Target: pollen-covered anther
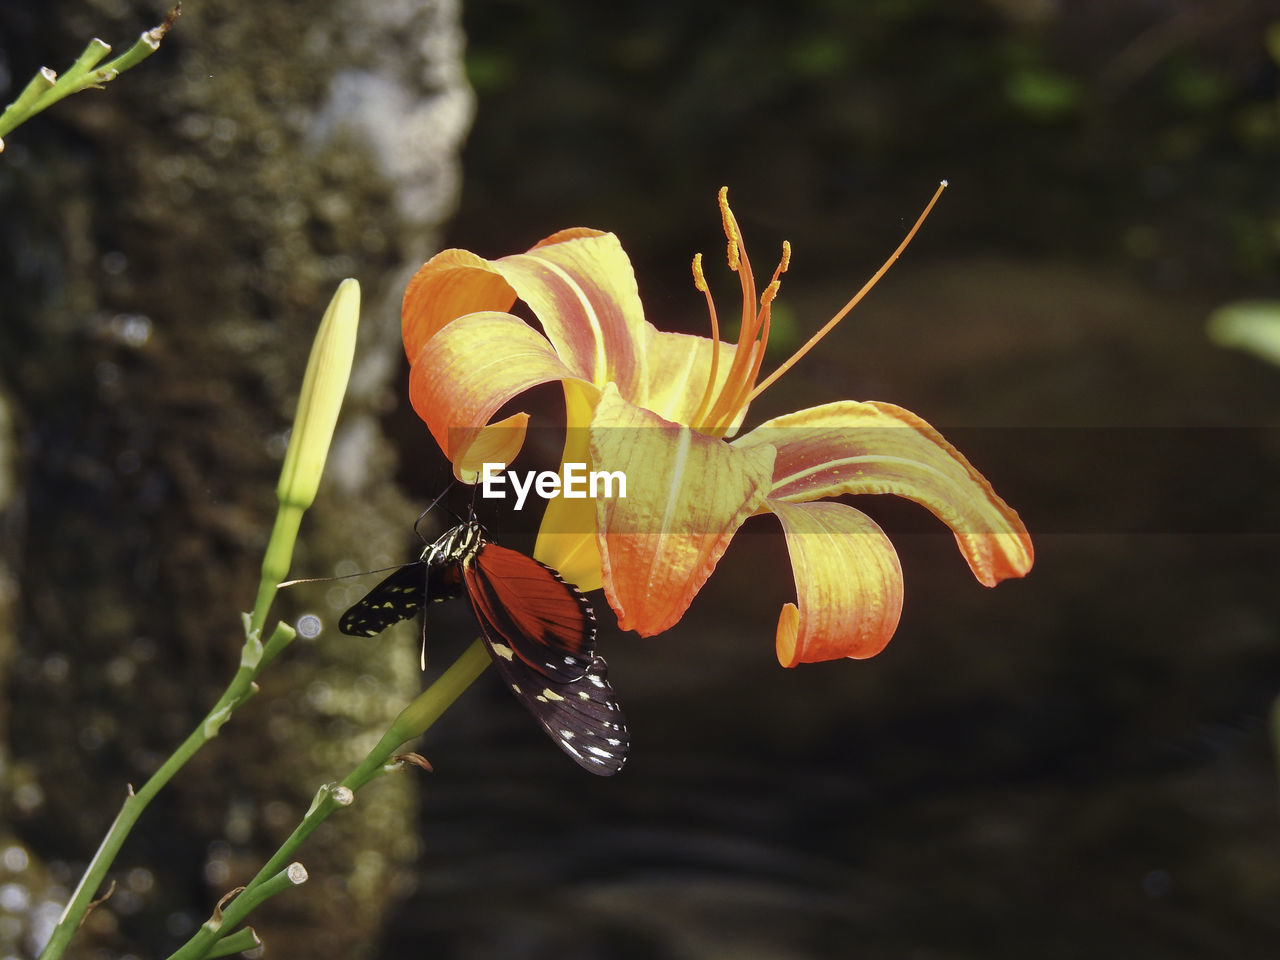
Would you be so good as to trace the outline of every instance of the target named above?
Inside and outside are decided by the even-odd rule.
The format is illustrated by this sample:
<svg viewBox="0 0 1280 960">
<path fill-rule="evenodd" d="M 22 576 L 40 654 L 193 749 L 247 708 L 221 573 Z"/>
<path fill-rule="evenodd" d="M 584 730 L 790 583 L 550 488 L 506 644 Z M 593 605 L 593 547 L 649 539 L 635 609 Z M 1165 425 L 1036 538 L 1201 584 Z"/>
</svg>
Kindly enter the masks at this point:
<svg viewBox="0 0 1280 960">
<path fill-rule="evenodd" d="M 692 263 L 692 270 L 695 288 L 704 294 L 708 294 L 709 290 L 702 267 L 702 254 L 699 252 L 694 255 Z"/>
<path fill-rule="evenodd" d="M 727 188 L 722 186 L 717 196 L 721 213 L 723 230 L 727 239 L 727 259 L 730 268 L 736 272 L 739 268 L 739 250 L 741 246 L 741 238 L 737 223 L 728 205 Z"/>
</svg>

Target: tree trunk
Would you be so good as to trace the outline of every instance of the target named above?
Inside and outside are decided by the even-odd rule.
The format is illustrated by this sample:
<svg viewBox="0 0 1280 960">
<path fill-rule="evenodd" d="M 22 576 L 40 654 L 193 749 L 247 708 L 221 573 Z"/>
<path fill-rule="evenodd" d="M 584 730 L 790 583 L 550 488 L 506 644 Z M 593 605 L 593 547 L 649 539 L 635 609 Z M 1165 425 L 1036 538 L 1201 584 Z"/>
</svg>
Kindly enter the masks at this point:
<svg viewBox="0 0 1280 960">
<path fill-rule="evenodd" d="M 343 276 L 361 280 L 365 304 L 356 366 L 318 503 L 303 522 L 295 575 L 319 576 L 405 558 L 415 511 L 394 488 L 395 461 L 379 419 L 400 402 L 399 300 L 407 275 L 432 252 L 457 198 L 459 148 L 472 114 L 456 0 L 357 2 L 203 0 L 187 7 L 157 53 L 101 90 L 75 95 L 11 133 L 0 157 L 0 404 L 0 531 L 0 670 L 4 670 L 10 760 L 1 785 L 15 840 L 27 850 L 31 909 L 18 943 L 0 942 L 0 952 L 26 952 L 48 935 L 43 900 L 64 901 L 132 783 L 139 786 L 207 710 L 234 669 L 275 504 L 274 488 L 311 338 L 328 299 Z M 285 590 L 272 618 L 315 612 L 326 624 L 318 641 L 299 641 L 263 676 L 262 689 L 150 807 L 112 869 L 117 892 L 90 916 L 73 952 L 86 956 L 92 946 L 162 957 L 204 920 L 221 894 L 247 880 L 303 814 L 317 786 L 347 773 L 420 683 L 413 650 L 337 636 L 336 615 L 367 581 Z M 293 956 L 362 956 L 414 850 L 412 774 L 378 782 L 303 848 L 312 882 L 267 906 L 253 921 L 269 945 Z M 41 64 L 64 70 L 93 35 L 123 50 L 164 15 L 163 7 L 123 12 L 90 0 L 0 12 L 0 39 L 16 91 Z"/>
</svg>

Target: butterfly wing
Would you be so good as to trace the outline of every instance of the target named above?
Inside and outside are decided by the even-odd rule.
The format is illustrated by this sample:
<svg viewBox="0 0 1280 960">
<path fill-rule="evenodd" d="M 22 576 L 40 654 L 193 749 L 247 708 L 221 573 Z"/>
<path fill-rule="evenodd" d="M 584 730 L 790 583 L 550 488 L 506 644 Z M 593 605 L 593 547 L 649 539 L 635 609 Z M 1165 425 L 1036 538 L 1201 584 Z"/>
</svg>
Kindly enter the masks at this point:
<svg viewBox="0 0 1280 960">
<path fill-rule="evenodd" d="M 479 619 L 486 624 L 493 640 L 509 647 L 518 659 L 549 680 L 566 683 L 585 675 L 595 653 L 596 621 L 589 601 L 577 588 L 565 582 L 555 570 L 519 552 L 487 542 L 462 565 L 465 588 Z"/>
<path fill-rule="evenodd" d="M 595 616 L 585 596 L 550 568 L 518 552 L 486 543 L 475 556 L 463 564 L 464 582 L 485 643 L 504 682 L 563 751 L 580 766 L 594 774 L 608 776 L 620 772 L 627 758 L 630 739 L 622 711 L 607 678 L 607 663 L 595 653 Z"/>
<path fill-rule="evenodd" d="M 373 637 L 394 624 L 415 616 L 421 608 L 427 591 L 426 564 L 419 560 L 401 567 L 370 590 L 363 598 L 348 609 L 339 620 L 339 628 L 346 636 Z"/>
<path fill-rule="evenodd" d="M 600 776 L 612 776 L 622 769 L 627 759 L 630 742 L 625 719 L 607 678 L 607 663 L 598 654 L 587 661 L 585 672 L 573 681 L 559 682 L 548 680 L 513 654 L 510 648 L 489 638 L 481 619 L 482 634 L 500 675 L 519 701 L 530 711 L 551 739 L 583 769 Z"/>
</svg>

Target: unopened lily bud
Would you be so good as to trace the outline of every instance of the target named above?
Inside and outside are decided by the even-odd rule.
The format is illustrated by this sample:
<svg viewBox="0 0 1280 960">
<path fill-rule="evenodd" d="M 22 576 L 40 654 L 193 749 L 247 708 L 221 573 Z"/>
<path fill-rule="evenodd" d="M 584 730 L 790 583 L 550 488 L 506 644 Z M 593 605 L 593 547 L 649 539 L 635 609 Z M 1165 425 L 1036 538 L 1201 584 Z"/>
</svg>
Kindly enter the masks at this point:
<svg viewBox="0 0 1280 960">
<path fill-rule="evenodd" d="M 347 385 L 353 359 L 360 304 L 360 289 L 358 281 L 348 278 L 340 284 L 322 319 L 306 369 L 294 423 L 277 490 L 280 503 L 305 509 L 313 502 Z"/>
</svg>

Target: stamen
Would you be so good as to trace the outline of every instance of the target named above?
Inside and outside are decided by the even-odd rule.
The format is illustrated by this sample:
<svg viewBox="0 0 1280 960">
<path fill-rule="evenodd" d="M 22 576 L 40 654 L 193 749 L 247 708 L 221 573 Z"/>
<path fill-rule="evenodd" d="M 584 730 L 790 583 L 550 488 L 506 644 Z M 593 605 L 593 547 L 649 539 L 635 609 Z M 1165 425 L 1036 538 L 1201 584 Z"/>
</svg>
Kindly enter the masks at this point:
<svg viewBox="0 0 1280 960">
<path fill-rule="evenodd" d="M 758 376 L 765 354 L 771 326 L 771 306 L 780 288 L 780 280 L 775 276 L 760 296 L 760 309 L 756 318 L 759 335 L 752 343 L 753 355 L 749 370 L 742 378 L 732 397 L 732 403 L 722 404 L 731 413 L 737 411 L 750 401 L 750 391 Z"/>
<path fill-rule="evenodd" d="M 716 409 L 723 419 L 726 427 L 736 412 L 750 402 L 752 389 L 759 375 L 771 329 L 771 305 L 780 290 L 780 277 L 789 267 L 791 248 L 788 241 L 784 241 L 781 258 L 768 285 L 759 298 L 760 308 L 755 317 L 754 329 L 759 333 L 752 339 L 752 358 L 749 369 L 735 381 L 731 378 L 726 384 L 725 395 L 729 394 L 730 383 L 737 383 L 731 396 L 723 396 Z"/>
<path fill-rule="evenodd" d="M 701 266 L 702 254 L 698 253 L 694 256 L 692 265 L 695 287 L 703 293 L 707 303 L 710 317 L 712 350 L 710 368 L 706 385 L 697 409 L 690 421 L 697 427 L 700 422 L 712 400 L 718 371 L 720 347 L 717 313 Z"/>
<path fill-rule="evenodd" d="M 777 368 L 772 374 L 754 388 L 747 399 L 747 403 L 753 400 L 771 385 L 806 354 L 842 319 L 848 314 L 886 273 L 901 255 L 914 237 L 948 185 L 948 181 L 943 180 L 926 206 L 906 236 L 895 250 L 876 272 L 841 310 L 836 314 L 791 357 Z"/>
<path fill-rule="evenodd" d="M 727 257 L 730 268 L 736 272 L 739 268 L 738 251 L 741 241 L 736 221 L 729 207 L 727 197 L 727 186 L 722 186 L 718 194 L 718 200 L 721 213 L 723 230 L 728 241 Z"/>
<path fill-rule="evenodd" d="M 727 187 L 721 187 L 718 196 L 724 230 L 728 241 L 728 258 L 730 268 L 739 274 L 740 284 L 743 295 L 743 305 L 738 344 L 755 339 L 756 330 L 753 322 L 756 297 L 754 279 L 750 263 L 736 218 L 729 207 L 727 196 Z"/>
</svg>

